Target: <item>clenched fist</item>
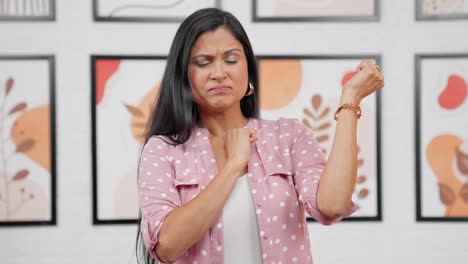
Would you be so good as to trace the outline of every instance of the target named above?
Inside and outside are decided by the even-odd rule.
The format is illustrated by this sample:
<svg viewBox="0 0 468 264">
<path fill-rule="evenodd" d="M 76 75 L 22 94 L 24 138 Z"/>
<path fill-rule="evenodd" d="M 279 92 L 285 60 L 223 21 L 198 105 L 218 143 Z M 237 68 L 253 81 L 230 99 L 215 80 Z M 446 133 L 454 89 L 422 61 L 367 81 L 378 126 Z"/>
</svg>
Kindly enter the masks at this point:
<svg viewBox="0 0 468 264">
<path fill-rule="evenodd" d="M 256 130 L 252 128 L 235 128 L 227 131 L 225 137 L 225 148 L 227 156 L 227 159 L 234 162 L 242 167 L 247 166 L 251 156 L 251 147 L 250 143 L 256 140 Z"/>
<path fill-rule="evenodd" d="M 343 91 L 343 96 L 347 98 L 352 98 L 355 104 L 359 104 L 362 99 L 376 91 L 384 86 L 384 78 L 380 70 L 379 66 L 375 65 L 372 61 L 367 60 L 360 62 L 355 71 L 356 73 L 349 81 L 344 84 Z"/>
</svg>

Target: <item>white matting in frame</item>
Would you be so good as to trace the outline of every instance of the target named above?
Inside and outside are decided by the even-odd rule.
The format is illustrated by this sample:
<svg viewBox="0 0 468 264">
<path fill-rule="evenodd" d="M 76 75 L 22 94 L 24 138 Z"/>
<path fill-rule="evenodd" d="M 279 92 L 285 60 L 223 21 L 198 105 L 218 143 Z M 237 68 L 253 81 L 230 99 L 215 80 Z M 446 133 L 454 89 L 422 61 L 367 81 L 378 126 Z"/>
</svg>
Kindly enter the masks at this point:
<svg viewBox="0 0 468 264">
<path fill-rule="evenodd" d="M 253 21 L 258 22 L 285 22 L 292 21 L 296 22 L 329 21 L 379 21 L 379 0 L 356 0 L 352 1 L 344 0 L 316 0 L 312 1 L 296 0 L 253 0 Z"/>
<path fill-rule="evenodd" d="M 93 165 L 93 224 L 123 223 L 135 223 L 138 217 L 137 176 L 137 167 L 139 154 L 144 141 L 145 126 L 152 110 L 153 104 L 158 92 L 166 63 L 166 56 L 103 56 L 97 55 L 91 57 L 92 79 L 92 133 Z"/>
<path fill-rule="evenodd" d="M 27 56 L 0 56 L 0 89 L 2 90 L 0 98 L 2 112 L 0 123 L 1 142 L 0 147 L 0 226 L 51 225 L 56 225 L 56 176 L 55 153 L 55 104 L 54 57 L 47 55 L 29 55 Z"/>
</svg>

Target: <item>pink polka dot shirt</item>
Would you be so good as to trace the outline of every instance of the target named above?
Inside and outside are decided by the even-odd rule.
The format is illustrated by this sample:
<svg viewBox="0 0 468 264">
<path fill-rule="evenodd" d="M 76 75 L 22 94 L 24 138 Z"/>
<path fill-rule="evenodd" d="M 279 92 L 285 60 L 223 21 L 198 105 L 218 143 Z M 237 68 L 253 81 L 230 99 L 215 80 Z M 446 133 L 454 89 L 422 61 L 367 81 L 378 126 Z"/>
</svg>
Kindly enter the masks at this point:
<svg viewBox="0 0 468 264">
<path fill-rule="evenodd" d="M 266 120 L 250 118 L 246 127 L 257 129 L 257 139 L 252 145 L 252 154 L 248 166 L 248 183 L 252 195 L 259 232 L 263 262 L 271 264 L 302 263 L 312 263 L 308 231 L 305 212 L 323 225 L 329 225 L 340 221 L 343 217 L 330 218 L 319 211 L 316 202 L 316 195 L 320 177 L 324 169 L 326 162 L 323 152 L 310 130 L 295 119 Z M 161 136 L 152 136 L 143 149 L 140 162 L 138 186 L 140 207 L 142 215 L 141 232 L 145 245 L 153 258 L 159 260 L 158 256 L 153 252 L 162 223 L 170 212 L 188 202 L 199 194 L 217 174 L 217 166 L 210 142 L 208 129 L 198 127 L 193 130 L 190 138 L 184 145 L 172 146 L 164 142 Z M 176 260 L 176 264 L 194 264 L 223 263 L 223 218 L 221 213 L 217 221 L 203 237 Z M 352 202 L 344 218 L 356 211 Z"/>
</svg>

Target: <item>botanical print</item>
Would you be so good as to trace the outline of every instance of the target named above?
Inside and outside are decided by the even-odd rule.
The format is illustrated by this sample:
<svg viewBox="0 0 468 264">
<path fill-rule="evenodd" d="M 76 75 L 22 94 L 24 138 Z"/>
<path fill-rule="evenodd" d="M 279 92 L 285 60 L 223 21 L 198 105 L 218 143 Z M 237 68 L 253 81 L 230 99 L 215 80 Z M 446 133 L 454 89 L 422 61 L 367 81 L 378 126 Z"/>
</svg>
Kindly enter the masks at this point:
<svg viewBox="0 0 468 264">
<path fill-rule="evenodd" d="M 419 61 L 421 69 L 419 92 L 420 116 L 418 117 L 420 121 L 418 135 L 421 143 L 420 152 L 420 164 L 421 172 L 418 176 L 418 181 L 421 192 L 418 198 L 422 203 L 422 212 L 418 212 L 422 218 L 468 218 L 468 121 L 467 117 L 468 109 L 467 95 L 468 91 L 468 56 L 457 58 L 425 58 Z"/>
<path fill-rule="evenodd" d="M 51 87 L 50 72 L 51 68 L 47 59 L 15 59 L 0 59 L 0 100 L 1 104 L 0 135 L 1 139 L 0 148 L 0 223 L 15 222 L 46 222 L 54 220 L 52 204 L 55 197 L 55 191 L 52 187 L 55 180 L 53 157 L 53 145 L 51 133 L 51 103 L 50 99 Z"/>
<path fill-rule="evenodd" d="M 53 6 L 53 0 L 0 0 L 0 18 L 3 17 L 47 17 L 52 14 Z"/>
<path fill-rule="evenodd" d="M 335 128 L 334 112 L 338 108 L 339 104 L 342 86 L 354 75 L 354 70 L 361 60 L 355 59 L 347 59 L 293 58 L 276 58 L 263 58 L 259 59 L 260 89 L 260 105 L 262 118 L 275 119 L 279 117 L 297 118 L 305 125 L 311 129 L 325 154 L 328 156 L 333 140 Z M 377 111 L 376 96 L 372 95 L 361 102 L 362 116 L 358 123 L 358 176 L 354 193 L 352 198 L 359 210 L 349 218 L 358 217 L 378 217 L 378 186 L 379 182 L 377 170 L 378 162 L 377 142 L 378 138 L 377 129 Z"/>
<path fill-rule="evenodd" d="M 258 15 L 268 17 L 300 17 L 317 16 L 321 17 L 332 16 L 369 16 L 374 15 L 375 5 L 375 0 L 356 0 L 352 1 L 346 0 L 270 0 L 257 0 Z"/>
<path fill-rule="evenodd" d="M 137 167 L 139 152 L 144 141 L 146 125 L 153 108 L 153 104 L 158 91 L 165 64 L 165 59 L 157 57 L 147 57 L 143 58 L 133 57 L 95 57 L 95 81 L 94 86 L 95 100 L 95 128 L 94 135 L 96 142 L 94 159 L 97 169 L 94 175 L 97 186 L 97 196 L 95 200 L 95 205 L 98 209 L 96 217 L 96 221 L 133 220 L 138 217 L 137 190 L 136 185 Z"/>
<path fill-rule="evenodd" d="M 191 0 L 164 0 L 160 1 L 148 0 L 93 0 L 97 1 L 95 4 L 98 11 L 98 15 L 102 17 L 111 17 L 116 18 L 120 17 L 135 18 L 178 18 L 182 19 L 200 8 L 210 7 L 214 7 L 218 5 L 218 0 L 199 0 L 195 1 Z"/>
</svg>

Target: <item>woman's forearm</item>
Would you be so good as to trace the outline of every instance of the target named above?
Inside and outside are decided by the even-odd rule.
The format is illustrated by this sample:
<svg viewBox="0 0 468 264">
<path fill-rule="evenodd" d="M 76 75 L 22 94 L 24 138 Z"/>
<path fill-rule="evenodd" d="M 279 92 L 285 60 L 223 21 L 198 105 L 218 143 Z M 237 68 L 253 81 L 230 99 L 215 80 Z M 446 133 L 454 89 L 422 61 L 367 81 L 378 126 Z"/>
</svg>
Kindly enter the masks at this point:
<svg viewBox="0 0 468 264">
<path fill-rule="evenodd" d="M 242 171 L 241 167 L 229 161 L 215 178 L 196 197 L 186 204 L 174 210 L 167 216 L 159 233 L 159 238 L 155 248 L 156 253 L 163 261 L 172 262 L 203 237 L 203 236 L 216 221 L 234 187 L 239 175 Z"/>
<path fill-rule="evenodd" d="M 321 212 L 331 217 L 335 217 L 344 215 L 350 206 L 351 198 L 355 184 L 357 172 L 357 141 L 356 137 L 357 131 L 357 115 L 353 110 L 343 109 L 338 115 L 334 139 L 333 143 L 325 169 L 320 179 L 317 195 L 317 206 Z M 359 102 L 354 96 L 343 94 L 340 105 L 346 103 L 359 104 Z"/>
</svg>

